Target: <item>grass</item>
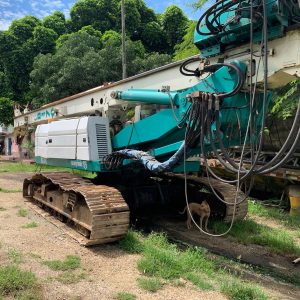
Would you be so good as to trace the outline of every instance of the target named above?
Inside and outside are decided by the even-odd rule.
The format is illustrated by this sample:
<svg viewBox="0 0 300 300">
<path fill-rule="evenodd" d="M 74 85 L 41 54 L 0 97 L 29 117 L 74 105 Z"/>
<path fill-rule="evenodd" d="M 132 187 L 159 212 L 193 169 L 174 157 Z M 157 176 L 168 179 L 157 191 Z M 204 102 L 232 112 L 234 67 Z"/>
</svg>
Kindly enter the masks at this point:
<svg viewBox="0 0 300 300">
<path fill-rule="evenodd" d="M 45 261 L 44 264 L 47 265 L 50 269 L 58 271 L 58 270 L 62 271 L 73 270 L 79 268 L 81 264 L 81 260 L 79 256 L 72 255 L 68 255 L 65 260 L 57 260 Z"/>
<path fill-rule="evenodd" d="M 95 174 L 94 173 L 82 170 L 74 170 L 66 168 L 51 166 L 45 165 L 31 164 L 19 162 L 1 162 L 0 165 L 0 173 L 5 172 L 15 173 L 23 172 L 27 172 L 48 171 L 66 171 L 71 172 L 75 174 L 89 178 L 94 178 Z"/>
<path fill-rule="evenodd" d="M 74 284 L 79 282 L 87 278 L 87 274 L 83 272 L 82 272 L 78 274 L 71 272 L 64 272 L 56 277 L 56 280 L 64 284 Z"/>
<path fill-rule="evenodd" d="M 136 295 L 133 294 L 128 292 L 118 292 L 114 297 L 114 299 L 119 300 L 134 300 L 136 299 Z"/>
<path fill-rule="evenodd" d="M 157 291 L 162 288 L 163 285 L 161 281 L 157 278 L 146 278 L 142 277 L 137 279 L 138 286 L 143 289 L 153 293 Z"/>
<path fill-rule="evenodd" d="M 31 272 L 22 270 L 16 266 L 5 266 L 0 268 L 0 295 L 4 297 L 12 297 L 15 299 L 40 299 L 39 292 L 39 288 L 35 274 Z"/>
<path fill-rule="evenodd" d="M 225 270 L 223 266 L 216 260 L 208 257 L 207 252 L 203 249 L 198 247 L 188 248 L 184 251 L 179 250 L 177 246 L 168 242 L 167 237 L 163 234 L 153 233 L 144 238 L 141 234 L 130 231 L 120 244 L 121 248 L 125 250 L 128 249 L 128 253 L 141 253 L 142 256 L 137 264 L 138 270 L 148 278 L 143 277 L 139 279 L 138 283 L 140 286 L 140 281 L 146 280 L 148 285 L 150 280 L 158 282 L 162 285 L 161 280 L 171 284 L 180 280 L 187 280 L 193 283 L 194 285 L 203 290 L 221 290 L 228 295 L 232 293 L 229 299 L 239 299 L 234 297 L 236 287 L 241 288 L 241 294 L 247 294 L 250 286 L 242 281 L 235 275 L 231 274 L 229 270 Z M 254 292 L 247 298 L 241 298 L 241 299 L 254 300 L 267 299 L 261 290 L 257 286 L 251 285 L 251 288 L 261 292 L 262 297 L 256 297 Z M 227 290 L 224 289 L 226 284 Z"/>
<path fill-rule="evenodd" d="M 0 206 L 0 211 L 6 211 L 6 208 Z"/>
<path fill-rule="evenodd" d="M 250 299 L 263 300 L 268 300 L 267 296 L 263 293 L 261 289 L 251 284 L 243 282 L 227 282 L 221 285 L 221 291 L 231 299 L 236 300 L 246 300 Z"/>
<path fill-rule="evenodd" d="M 20 189 L 9 189 L 1 188 L 0 186 L 0 192 L 5 193 L 17 193 L 23 191 Z"/>
<path fill-rule="evenodd" d="M 18 251 L 16 249 L 12 248 L 13 249 L 9 249 L 8 253 L 8 257 L 11 259 L 12 263 L 17 264 L 21 263 L 22 261 L 22 254 Z"/>
<path fill-rule="evenodd" d="M 126 238 L 122 239 L 119 243 L 120 248 L 125 251 L 131 253 L 141 253 L 143 250 L 143 245 L 141 241 L 142 237 L 141 234 L 135 231 L 131 230 L 129 230 L 126 236 Z"/>
<path fill-rule="evenodd" d="M 18 216 L 22 217 L 26 217 L 27 216 L 27 212 L 26 209 L 22 208 L 21 207 L 18 211 Z"/>
<path fill-rule="evenodd" d="M 248 203 L 249 214 L 251 215 L 263 217 L 276 220 L 281 222 L 284 225 L 290 228 L 294 229 L 298 229 L 300 226 L 300 216 L 294 216 L 290 215 L 281 209 L 278 208 L 266 207 L 260 203 L 256 201 L 249 201 Z"/>
<path fill-rule="evenodd" d="M 38 224 L 34 221 L 32 221 L 26 224 L 27 225 L 22 226 L 22 228 L 26 228 L 26 229 L 38 227 Z"/>
<path fill-rule="evenodd" d="M 246 244 L 255 244 L 259 245 L 264 246 L 269 250 L 274 253 L 283 254 L 281 255 L 287 254 L 300 255 L 300 248 L 293 239 L 290 233 L 285 230 L 281 229 L 276 229 L 263 225 L 257 223 L 253 220 L 248 218 L 248 219 L 236 221 L 228 235 L 232 236 L 232 237 L 239 242 Z M 225 232 L 229 225 L 222 222 L 214 222 L 213 227 L 215 232 L 220 233 Z"/>
</svg>

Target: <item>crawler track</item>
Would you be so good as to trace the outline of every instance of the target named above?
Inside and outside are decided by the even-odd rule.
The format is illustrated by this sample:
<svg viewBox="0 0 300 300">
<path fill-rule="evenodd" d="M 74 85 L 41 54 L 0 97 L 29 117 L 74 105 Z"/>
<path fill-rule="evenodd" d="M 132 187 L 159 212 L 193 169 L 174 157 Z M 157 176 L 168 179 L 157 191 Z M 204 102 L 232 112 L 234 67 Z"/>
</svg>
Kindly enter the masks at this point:
<svg viewBox="0 0 300 300">
<path fill-rule="evenodd" d="M 34 201 L 38 205 L 69 225 L 71 225 L 79 233 L 80 238 L 76 238 L 77 235 L 73 236 L 82 244 L 86 246 L 111 242 L 121 239 L 127 232 L 129 225 L 129 208 L 121 194 L 116 188 L 105 185 L 95 185 L 89 180 L 67 172 L 55 172 L 51 173 L 35 174 L 32 178 L 24 179 L 23 190 L 23 196 Z"/>
<path fill-rule="evenodd" d="M 226 205 L 225 214 L 224 212 L 223 220 L 226 222 L 231 222 L 233 215 L 234 209 L 234 205 L 236 194 L 236 187 L 232 185 L 225 183 L 219 181 L 212 178 L 208 179 L 207 177 L 202 177 L 187 175 L 187 182 L 196 184 L 201 186 L 205 186 L 206 188 L 211 189 L 210 184 L 212 185 L 216 193 L 225 201 L 233 205 Z M 236 206 L 235 219 L 236 220 L 240 219 L 244 219 L 247 214 L 248 210 L 248 204 L 247 199 L 242 202 Z M 169 174 L 165 175 L 169 178 L 175 178 L 179 179 L 184 180 L 185 176 L 180 174 L 167 173 Z M 245 194 L 239 190 L 237 197 L 237 203 L 244 199 L 245 199 Z M 216 200 L 219 201 L 221 200 Z"/>
</svg>

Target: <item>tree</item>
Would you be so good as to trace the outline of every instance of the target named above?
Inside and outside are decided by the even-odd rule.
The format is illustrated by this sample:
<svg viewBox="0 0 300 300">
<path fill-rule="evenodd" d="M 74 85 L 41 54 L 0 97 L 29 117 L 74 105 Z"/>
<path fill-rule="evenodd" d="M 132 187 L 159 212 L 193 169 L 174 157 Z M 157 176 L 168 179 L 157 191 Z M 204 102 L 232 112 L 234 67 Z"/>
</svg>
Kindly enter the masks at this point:
<svg viewBox="0 0 300 300">
<path fill-rule="evenodd" d="M 194 1 L 190 3 L 189 2 L 189 6 L 193 8 L 195 11 L 201 9 L 207 1 L 208 0 L 196 0 L 198 1 Z"/>
<path fill-rule="evenodd" d="M 121 34 L 113 30 L 109 30 L 105 32 L 101 38 L 101 40 L 105 45 L 108 41 L 115 40 L 117 44 L 121 45 L 122 39 Z"/>
<path fill-rule="evenodd" d="M 83 31 L 74 33 L 69 35 L 65 42 L 60 45 L 55 54 L 38 55 L 35 59 L 33 71 L 31 73 L 30 96 L 32 97 L 34 107 L 38 107 L 44 104 L 100 85 L 104 82 L 117 81 L 122 78 L 121 43 L 120 33 L 112 31 L 106 31 L 100 39 Z M 170 56 L 156 53 L 148 55 L 141 41 L 132 41 L 128 38 L 126 41 L 126 47 L 128 75 L 131 76 L 141 72 L 161 65 L 171 60 Z"/>
<path fill-rule="evenodd" d="M 167 37 L 167 42 L 170 48 L 170 52 L 172 52 L 174 48 L 174 47 L 177 43 L 181 43 L 183 38 L 184 37 L 186 28 L 188 23 L 188 19 L 187 18 L 179 7 L 175 5 L 170 5 L 165 11 L 162 16 L 162 25 Z"/>
<path fill-rule="evenodd" d="M 9 32 L 17 39 L 19 44 L 23 44 L 25 42 L 29 39 L 33 37 L 33 32 L 35 27 L 39 25 L 41 25 L 41 21 L 37 18 L 32 16 L 26 16 L 26 17 L 16 20 L 13 21 L 9 28 Z"/>
<path fill-rule="evenodd" d="M 78 30 L 87 25 L 92 25 L 94 28 L 103 32 L 107 30 L 115 28 L 118 8 L 118 0 L 80 0 L 74 4 L 70 11 L 70 14 L 73 27 Z"/>
<path fill-rule="evenodd" d="M 55 54 L 38 55 L 34 61 L 33 70 L 30 75 L 31 79 L 30 90 L 30 95 L 33 99 L 33 104 L 36 108 L 41 105 L 66 96 L 77 93 L 95 86 L 99 85 L 104 81 L 101 62 L 102 60 L 99 51 L 101 47 L 101 43 L 99 38 L 90 35 L 86 32 L 78 32 L 69 35 L 65 41 L 57 50 Z"/>
<path fill-rule="evenodd" d="M 146 24 L 152 22 L 156 22 L 158 21 L 154 11 L 150 8 L 148 8 L 143 0 L 135 0 L 136 6 L 140 14 L 141 18 L 141 22 L 142 24 Z"/>
<path fill-rule="evenodd" d="M 12 102 L 9 98 L 1 97 L 0 98 L 0 124 L 7 126 L 11 124 L 12 124 L 13 120 L 14 111 L 13 110 L 13 100 Z"/>
<path fill-rule="evenodd" d="M 174 60 L 180 60 L 194 55 L 199 54 L 199 50 L 194 44 L 194 33 L 197 21 L 191 21 L 187 29 L 186 28 L 186 33 L 184 37 L 183 36 L 183 41 L 175 46 L 175 53 Z"/>
<path fill-rule="evenodd" d="M 67 32 L 67 27 L 66 23 L 65 16 L 62 12 L 58 11 L 56 11 L 51 14 L 52 15 L 46 16 L 43 20 L 43 26 L 47 28 L 51 29 L 57 33 L 57 35 L 61 35 Z"/>
<path fill-rule="evenodd" d="M 43 26 L 36 26 L 34 30 L 33 35 L 34 43 L 37 50 L 41 53 L 50 53 L 54 51 L 55 46 L 55 42 L 58 36 L 56 32 L 53 30 L 49 28 L 47 28 Z"/>
<path fill-rule="evenodd" d="M 88 25 L 83 27 L 77 32 L 85 32 L 92 36 L 94 36 L 100 39 L 102 36 L 102 35 L 101 31 L 97 30 L 91 25 Z"/>
<path fill-rule="evenodd" d="M 143 43 L 148 51 L 165 52 L 168 50 L 168 46 L 166 42 L 167 37 L 159 23 L 153 21 L 148 23 L 144 26 L 141 36 L 141 39 Z"/>
<path fill-rule="evenodd" d="M 125 18 L 126 30 L 130 37 L 131 36 L 138 36 L 139 30 L 141 26 L 141 16 L 139 11 L 136 5 L 136 0 L 125 0 L 125 13 L 126 11 Z M 121 8 L 120 6 L 119 16 L 121 16 Z M 118 18 L 119 23 L 120 25 L 120 22 L 121 18 Z"/>
<path fill-rule="evenodd" d="M 137 73 L 140 73 L 153 69 L 163 66 L 171 62 L 171 56 L 167 54 L 161 54 L 157 52 L 153 52 L 149 54 L 146 54 L 144 58 L 137 58 L 134 62 L 135 65 L 138 66 L 137 69 Z"/>
</svg>

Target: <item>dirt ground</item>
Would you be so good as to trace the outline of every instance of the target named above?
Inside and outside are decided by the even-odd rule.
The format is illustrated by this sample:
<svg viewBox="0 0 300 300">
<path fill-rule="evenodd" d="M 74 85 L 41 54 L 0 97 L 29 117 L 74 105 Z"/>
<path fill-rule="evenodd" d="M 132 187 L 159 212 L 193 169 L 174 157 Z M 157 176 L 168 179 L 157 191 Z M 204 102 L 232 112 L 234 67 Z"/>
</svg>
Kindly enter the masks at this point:
<svg viewBox="0 0 300 300">
<path fill-rule="evenodd" d="M 30 205 L 22 198 L 21 192 L 13 193 L 0 193 L 0 207 L 7 209 L 0 212 L 0 265 L 5 265 L 11 263 L 7 253 L 13 249 L 22 254 L 21 268 L 34 272 L 39 279 L 45 299 L 113 299 L 118 292 L 128 292 L 136 295 L 138 299 L 176 299 L 215 299 L 227 299 L 221 293 L 210 291 L 202 291 L 187 281 L 184 286 L 174 286 L 170 283 L 164 285 L 162 289 L 155 293 L 151 293 L 139 288 L 136 279 L 142 276 L 137 269 L 137 262 L 140 256 L 126 253 L 115 244 L 98 246 L 89 248 L 83 247 L 57 227 L 30 209 Z M 266 267 L 271 265 L 281 269 L 283 273 L 299 273 L 299 267 L 292 266 L 290 258 L 283 258 L 268 254 L 263 247 L 254 245 L 250 247 L 236 243 L 224 238 L 220 240 L 203 237 L 199 237 L 199 243 L 217 254 L 221 244 L 225 256 L 234 258 L 242 253 L 242 256 L 247 263 L 255 264 L 256 261 Z M 242 277 L 255 283 L 259 283 L 264 289 L 266 293 L 274 299 L 300 299 L 300 289 L 294 286 L 280 282 L 270 276 L 263 276 L 247 270 Z M 56 278 L 64 272 L 50 270 L 43 262 L 55 259 L 63 260 L 68 255 L 78 255 L 81 259 L 81 269 L 74 272 L 78 274 L 85 273 L 84 278 L 77 283 L 69 284 L 60 283 Z M 25 173 L 11 173 L 5 172 L 0 174 L 0 187 L 6 189 L 21 190 L 23 179 L 31 174 Z M 184 224 L 178 224 L 182 236 L 181 240 L 186 239 L 192 243 L 194 232 L 186 230 Z M 27 229 L 21 227 L 34 220 L 39 227 Z M 20 208 L 25 208 L 29 214 L 25 217 L 17 216 Z M 165 228 L 167 232 L 174 230 L 174 223 L 169 228 Z"/>
<path fill-rule="evenodd" d="M 9 263 L 8 252 L 13 249 L 22 254 L 21 268 L 35 273 L 40 281 L 45 299 L 112 299 L 116 293 L 123 291 L 135 294 L 138 299 L 171 299 L 211 299 L 215 300 L 227 298 L 221 294 L 213 291 L 204 292 L 187 282 L 184 287 L 177 287 L 167 284 L 160 290 L 155 293 L 151 293 L 141 289 L 137 285 L 137 280 L 141 275 L 136 267 L 139 255 L 128 254 L 119 249 L 117 245 L 105 245 L 89 248 L 82 247 L 76 241 L 64 234 L 61 230 L 38 215 L 27 206 L 20 192 L 16 193 L 0 193 L 0 206 L 6 209 L 0 212 L 0 265 L 5 265 Z M 79 282 L 72 284 L 64 284 L 54 279 L 63 271 L 52 271 L 42 261 L 57 259 L 62 260 L 68 255 L 78 255 L 81 259 L 82 270 L 87 276 Z M 4 173 L 0 175 L 0 187 L 7 189 L 22 189 L 22 180 L 29 174 Z M 38 227 L 27 229 L 21 228 L 30 221 L 38 222 Z M 17 216 L 20 208 L 26 209 L 28 213 L 26 217 Z"/>
</svg>

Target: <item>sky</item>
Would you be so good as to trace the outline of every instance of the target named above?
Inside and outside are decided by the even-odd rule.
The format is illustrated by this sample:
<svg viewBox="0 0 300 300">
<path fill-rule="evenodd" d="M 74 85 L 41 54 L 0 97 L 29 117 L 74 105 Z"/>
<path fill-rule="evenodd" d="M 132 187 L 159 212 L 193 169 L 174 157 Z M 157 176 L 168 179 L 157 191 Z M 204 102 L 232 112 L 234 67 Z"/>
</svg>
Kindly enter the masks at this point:
<svg viewBox="0 0 300 300">
<path fill-rule="evenodd" d="M 0 0 L 0 30 L 7 30 L 13 19 L 18 19 L 24 16 L 29 15 L 33 15 L 41 19 L 56 10 L 61 10 L 68 18 L 70 9 L 77 0 Z M 156 13 L 160 13 L 164 11 L 166 7 L 172 4 L 175 4 L 182 8 L 182 9 L 190 19 L 196 19 L 200 13 L 195 13 L 186 3 L 193 1 L 191 0 L 144 0 L 148 7 L 152 8 Z"/>
</svg>

